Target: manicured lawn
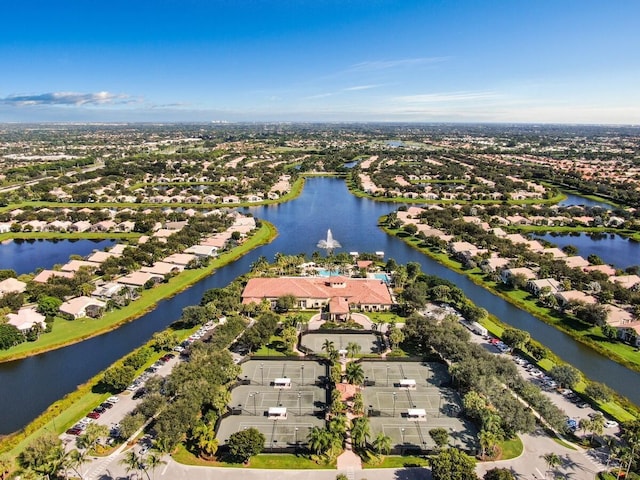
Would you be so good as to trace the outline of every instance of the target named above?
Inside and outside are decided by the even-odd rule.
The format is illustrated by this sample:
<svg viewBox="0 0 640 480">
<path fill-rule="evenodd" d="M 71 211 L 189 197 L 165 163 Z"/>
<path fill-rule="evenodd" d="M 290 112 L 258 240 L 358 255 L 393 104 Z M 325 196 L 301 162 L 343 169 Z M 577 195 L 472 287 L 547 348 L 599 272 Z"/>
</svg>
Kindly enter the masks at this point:
<svg viewBox="0 0 640 480">
<path fill-rule="evenodd" d="M 375 323 L 393 323 L 391 322 L 400 323 L 404 323 L 406 319 L 397 315 L 393 313 L 387 312 L 369 312 L 365 314 L 371 321 Z"/>
<path fill-rule="evenodd" d="M 390 455 L 385 457 L 379 464 L 372 464 L 364 463 L 362 467 L 366 469 L 383 468 L 395 468 L 418 467 L 424 467 L 429 465 L 428 461 L 426 458 L 415 456 L 404 456 Z"/>
<path fill-rule="evenodd" d="M 502 454 L 499 460 L 506 460 L 518 457 L 523 453 L 524 446 L 520 438 L 516 436 L 516 438 L 510 440 L 504 441 L 499 444 Z"/>
<path fill-rule="evenodd" d="M 116 328 L 121 324 L 139 317 L 148 311 L 152 310 L 159 301 L 172 296 L 187 288 L 201 279 L 213 273 L 216 269 L 233 261 L 252 249 L 269 241 L 275 237 L 275 228 L 267 222 L 263 222 L 262 228 L 241 245 L 230 251 L 224 253 L 210 263 L 207 267 L 195 270 L 187 270 L 172 278 L 166 283 L 162 283 L 151 289 L 142 291 L 141 297 L 123 308 L 109 312 L 99 319 L 91 319 L 87 318 L 70 321 L 60 319 L 55 321 L 53 331 L 42 335 L 36 342 L 25 342 L 10 349 L 0 352 L 0 361 L 5 361 L 21 358 L 74 343 Z"/>
<path fill-rule="evenodd" d="M 336 465 L 321 465 L 314 462 L 305 457 L 291 454 L 261 454 L 251 458 L 248 466 L 241 464 L 216 461 L 208 461 L 198 457 L 187 450 L 184 445 L 180 445 L 172 455 L 172 457 L 176 462 L 187 465 L 205 466 L 214 467 L 241 468 L 274 469 L 291 469 L 296 470 L 319 469 L 333 469 Z"/>
</svg>

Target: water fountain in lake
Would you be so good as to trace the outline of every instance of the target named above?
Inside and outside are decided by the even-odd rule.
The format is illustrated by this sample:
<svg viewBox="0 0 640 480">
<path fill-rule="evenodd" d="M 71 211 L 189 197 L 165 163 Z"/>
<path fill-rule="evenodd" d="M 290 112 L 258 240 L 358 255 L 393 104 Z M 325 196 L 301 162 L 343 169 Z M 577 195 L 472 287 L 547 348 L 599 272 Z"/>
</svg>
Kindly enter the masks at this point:
<svg viewBox="0 0 640 480">
<path fill-rule="evenodd" d="M 341 244 L 336 240 L 333 237 L 330 229 L 328 229 L 327 234 L 327 238 L 319 241 L 317 245 L 318 248 L 324 249 L 327 251 L 327 255 L 331 255 L 331 254 L 335 248 L 340 248 Z"/>
</svg>

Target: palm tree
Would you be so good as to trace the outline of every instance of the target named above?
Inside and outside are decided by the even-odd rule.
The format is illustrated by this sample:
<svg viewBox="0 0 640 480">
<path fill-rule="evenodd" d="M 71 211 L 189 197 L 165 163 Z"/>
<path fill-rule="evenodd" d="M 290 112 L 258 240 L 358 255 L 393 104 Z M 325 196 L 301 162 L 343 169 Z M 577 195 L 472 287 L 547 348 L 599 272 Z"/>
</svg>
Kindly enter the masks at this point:
<svg viewBox="0 0 640 480">
<path fill-rule="evenodd" d="M 149 480 L 148 468 L 150 469 L 154 478 L 155 478 L 155 469 L 162 465 L 167 464 L 162 459 L 161 455 L 155 453 L 151 453 L 146 457 L 144 465 L 145 465 L 145 472 Z"/>
<path fill-rule="evenodd" d="M 77 450 L 75 449 L 68 452 L 65 458 L 64 465 L 65 470 L 70 469 L 74 471 L 80 478 L 83 478 L 83 474 L 81 473 L 80 469 L 84 463 L 92 461 L 88 457 L 89 449 L 81 450 Z"/>
<path fill-rule="evenodd" d="M 392 441 L 390 437 L 386 435 L 382 432 L 379 432 L 375 439 L 373 440 L 372 445 L 374 452 L 379 455 L 385 455 L 389 453 L 391 449 L 391 445 Z"/>
<path fill-rule="evenodd" d="M 200 453 L 200 456 L 206 459 L 212 458 L 218 450 L 219 443 L 213 425 L 202 422 L 196 425 L 192 430 L 192 437 Z"/>
<path fill-rule="evenodd" d="M 125 467 L 127 474 L 131 471 L 139 471 L 141 466 L 141 457 L 138 456 L 134 450 L 129 450 L 125 455 L 119 462 L 119 463 Z"/>
<path fill-rule="evenodd" d="M 346 367 L 346 378 L 349 384 L 361 385 L 364 380 L 364 371 L 362 365 L 358 363 L 350 362 Z"/>
<path fill-rule="evenodd" d="M 336 350 L 335 349 L 335 347 L 334 342 L 326 338 L 322 345 L 321 349 L 327 353 L 328 354 L 332 351 Z"/>
<path fill-rule="evenodd" d="M 561 460 L 559 456 L 555 453 L 548 453 L 543 455 L 542 456 L 542 457 L 547 465 L 547 472 L 551 472 L 553 469 L 561 464 Z"/>
<path fill-rule="evenodd" d="M 335 434 L 344 435 L 347 429 L 347 419 L 345 415 L 335 415 L 329 422 L 328 429 L 331 433 Z"/>
<path fill-rule="evenodd" d="M 366 417 L 360 417 L 353 420 L 353 422 L 351 430 L 351 434 L 353 445 L 359 448 L 363 448 L 366 446 L 367 440 L 370 435 L 370 430 L 369 419 Z"/>
<path fill-rule="evenodd" d="M 361 346 L 358 343 L 354 342 L 349 342 L 346 347 L 347 352 L 349 356 L 353 359 L 361 350 Z"/>
<path fill-rule="evenodd" d="M 487 450 L 494 451 L 498 441 L 498 437 L 493 431 L 487 430 L 481 430 L 479 434 L 479 439 L 480 445 L 482 449 L 482 458 L 486 455 Z"/>
<path fill-rule="evenodd" d="M 309 431 L 307 438 L 308 445 L 310 450 L 314 451 L 317 455 L 321 455 L 325 451 L 328 449 L 331 443 L 332 437 L 330 433 L 327 429 L 318 427 L 312 427 Z"/>
</svg>

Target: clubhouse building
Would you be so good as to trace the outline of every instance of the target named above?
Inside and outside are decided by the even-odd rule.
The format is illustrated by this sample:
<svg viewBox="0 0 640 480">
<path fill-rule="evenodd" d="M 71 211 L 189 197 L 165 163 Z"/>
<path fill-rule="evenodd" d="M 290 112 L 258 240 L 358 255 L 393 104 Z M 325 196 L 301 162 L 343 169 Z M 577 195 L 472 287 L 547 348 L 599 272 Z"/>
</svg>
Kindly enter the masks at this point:
<svg viewBox="0 0 640 480">
<path fill-rule="evenodd" d="M 288 277 L 266 278 L 253 278 L 249 280 L 242 294 L 242 304 L 259 303 L 266 299 L 274 307 L 278 298 L 289 295 L 296 297 L 298 309 L 306 309 L 327 308 L 329 320 L 347 320 L 350 310 L 367 311 L 388 311 L 394 303 L 391 292 L 386 283 L 378 279 L 362 278 L 349 278 L 341 276 L 331 276 L 329 277 Z"/>
</svg>

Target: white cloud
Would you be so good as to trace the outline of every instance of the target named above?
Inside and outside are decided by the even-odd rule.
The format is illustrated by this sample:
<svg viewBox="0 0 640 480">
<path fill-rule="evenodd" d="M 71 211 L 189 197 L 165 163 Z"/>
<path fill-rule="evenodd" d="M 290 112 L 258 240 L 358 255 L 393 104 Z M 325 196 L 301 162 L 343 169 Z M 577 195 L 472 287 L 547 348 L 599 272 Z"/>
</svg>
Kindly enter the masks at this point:
<svg viewBox="0 0 640 480">
<path fill-rule="evenodd" d="M 455 92 L 435 93 L 410 95 L 395 97 L 393 100 L 404 103 L 417 103 L 424 104 L 448 102 L 465 102 L 479 100 L 495 99 L 500 96 L 494 92 L 464 92 Z"/>
<path fill-rule="evenodd" d="M 133 103 L 136 102 L 127 95 L 121 94 L 115 94 L 105 91 L 93 93 L 63 92 L 52 92 L 29 95 L 10 95 L 0 99 L 0 103 L 7 105 L 11 105 L 20 107 L 27 106 L 52 105 L 74 106 L 91 105 L 107 105 Z"/>
<path fill-rule="evenodd" d="M 384 70 L 388 69 L 410 67 L 423 65 L 444 62 L 450 57 L 420 57 L 418 58 L 395 59 L 391 60 L 377 60 L 360 62 L 350 66 L 347 70 L 351 71 L 363 71 Z"/>
</svg>

